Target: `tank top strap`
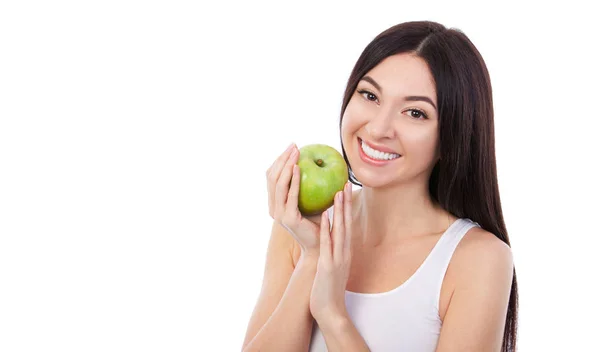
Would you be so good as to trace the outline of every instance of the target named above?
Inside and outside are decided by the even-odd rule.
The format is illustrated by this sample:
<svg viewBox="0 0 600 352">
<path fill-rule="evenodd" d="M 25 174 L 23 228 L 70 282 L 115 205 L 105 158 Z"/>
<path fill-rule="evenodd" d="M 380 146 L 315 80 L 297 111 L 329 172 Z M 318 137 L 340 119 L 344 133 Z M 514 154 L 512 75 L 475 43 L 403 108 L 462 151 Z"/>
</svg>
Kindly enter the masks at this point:
<svg viewBox="0 0 600 352">
<path fill-rule="evenodd" d="M 451 259 L 459 243 L 468 231 L 474 227 L 480 227 L 480 225 L 468 218 L 458 218 L 442 235 L 432 250 L 426 257 L 422 265 L 413 275 L 409 280 L 418 282 L 412 284 L 412 288 L 406 288 L 410 290 L 418 290 L 420 298 L 419 301 L 428 305 L 433 304 L 436 312 L 439 312 L 439 301 L 443 282 Z M 332 205 L 327 211 L 330 223 L 330 230 L 333 226 L 334 208 Z"/>
<path fill-rule="evenodd" d="M 447 230 L 438 241 L 431 253 L 424 266 L 419 278 L 419 282 L 420 290 L 424 296 L 423 298 L 432 303 L 436 312 L 439 312 L 439 303 L 442 285 L 450 262 L 459 243 L 468 231 L 474 227 L 480 227 L 479 224 L 467 218 L 459 218 Z"/>
</svg>

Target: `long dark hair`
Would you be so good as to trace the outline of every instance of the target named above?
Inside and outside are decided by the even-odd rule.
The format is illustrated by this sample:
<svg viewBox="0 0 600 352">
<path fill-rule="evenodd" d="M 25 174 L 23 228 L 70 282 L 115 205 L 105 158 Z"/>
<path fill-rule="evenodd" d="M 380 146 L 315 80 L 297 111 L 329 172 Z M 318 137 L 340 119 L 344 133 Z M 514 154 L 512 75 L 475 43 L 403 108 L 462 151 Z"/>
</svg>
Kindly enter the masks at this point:
<svg viewBox="0 0 600 352">
<path fill-rule="evenodd" d="M 340 117 L 340 139 L 343 114 L 361 78 L 385 58 L 399 53 L 411 53 L 426 61 L 436 84 L 441 158 L 433 168 L 429 182 L 429 189 L 432 199 L 447 211 L 458 217 L 466 217 L 474 221 L 510 246 L 501 206 L 497 178 L 495 148 L 493 99 L 489 74 L 485 63 L 478 50 L 461 30 L 446 27 L 438 23 L 430 21 L 413 21 L 398 24 L 387 29 L 374 38 L 366 47 L 358 59 L 348 80 L 343 100 Z M 513 268 L 513 279 L 505 325 L 502 348 L 503 352 L 516 351 L 518 312 L 518 292 L 516 272 Z M 342 143 L 343 156 L 349 166 L 350 183 L 362 186 L 354 175 Z"/>
</svg>

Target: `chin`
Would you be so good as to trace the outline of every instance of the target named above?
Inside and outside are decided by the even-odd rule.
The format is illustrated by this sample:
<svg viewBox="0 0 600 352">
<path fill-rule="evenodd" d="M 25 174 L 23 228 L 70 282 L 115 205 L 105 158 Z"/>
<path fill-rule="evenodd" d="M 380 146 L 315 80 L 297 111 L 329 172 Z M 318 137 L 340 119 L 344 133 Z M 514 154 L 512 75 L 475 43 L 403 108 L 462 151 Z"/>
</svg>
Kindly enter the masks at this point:
<svg viewBox="0 0 600 352">
<path fill-rule="evenodd" d="M 384 188 L 394 184 L 399 180 L 399 175 L 388 174 L 386 175 L 378 174 L 370 170 L 366 170 L 359 168 L 357 169 L 353 169 L 354 175 L 359 182 L 365 187 L 374 188 Z"/>
</svg>

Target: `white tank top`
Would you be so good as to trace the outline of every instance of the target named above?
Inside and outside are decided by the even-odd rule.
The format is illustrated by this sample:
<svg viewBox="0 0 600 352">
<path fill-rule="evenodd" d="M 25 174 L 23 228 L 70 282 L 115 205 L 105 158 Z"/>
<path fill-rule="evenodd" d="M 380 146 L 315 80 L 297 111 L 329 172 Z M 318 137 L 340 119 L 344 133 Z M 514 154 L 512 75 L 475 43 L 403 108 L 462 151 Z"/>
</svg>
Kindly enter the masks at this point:
<svg viewBox="0 0 600 352">
<path fill-rule="evenodd" d="M 421 265 L 412 276 L 401 285 L 393 290 L 381 293 L 357 293 L 346 290 L 345 296 L 347 311 L 354 325 L 372 352 L 397 351 L 426 352 L 435 352 L 441 328 L 441 319 L 439 315 L 439 303 L 441 287 L 448 265 L 457 245 L 469 229 L 480 225 L 467 218 L 459 218 L 444 232 L 432 250 Z M 326 343 L 317 323 L 314 322 L 309 351 L 316 352 L 327 351 Z M 328 211 L 331 221 L 333 212 L 333 206 Z"/>
</svg>

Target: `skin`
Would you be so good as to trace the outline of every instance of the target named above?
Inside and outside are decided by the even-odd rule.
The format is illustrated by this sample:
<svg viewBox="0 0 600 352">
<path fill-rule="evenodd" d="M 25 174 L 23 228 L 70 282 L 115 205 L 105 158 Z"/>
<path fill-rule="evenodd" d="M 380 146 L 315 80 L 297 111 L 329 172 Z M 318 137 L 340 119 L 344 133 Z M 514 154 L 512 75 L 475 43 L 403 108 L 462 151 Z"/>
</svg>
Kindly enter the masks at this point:
<svg viewBox="0 0 600 352">
<path fill-rule="evenodd" d="M 355 92 L 345 112 L 342 130 L 343 142 L 354 172 L 365 187 L 352 193 L 349 188 L 334 206 L 333 231 L 329 231 L 326 213 L 320 223 L 319 244 L 308 234 L 312 219 L 305 223 L 301 245 L 276 226 L 273 230 L 261 296 L 249 326 L 244 346 L 247 351 L 285 346 L 306 350 L 313 319 L 318 322 L 330 351 L 367 351 L 368 347 L 346 312 L 345 291 L 372 293 L 388 291 L 399 286 L 411 277 L 455 218 L 432 201 L 427 191 L 427 183 L 432 169 L 438 159 L 437 112 L 423 102 L 405 102 L 405 95 L 428 95 L 435 102 L 435 88 L 424 61 L 402 53 L 389 58 L 367 73 L 382 88 L 370 87 L 372 94 Z M 513 271 L 511 249 L 491 233 L 476 227 L 469 230 L 456 248 L 443 281 L 439 303 L 442 325 L 436 352 L 500 351 Z M 357 136 L 390 147 L 404 156 L 399 161 L 384 168 L 372 168 L 359 159 Z M 276 171 L 277 186 L 289 184 L 292 165 L 297 162 L 297 155 L 287 151 L 276 161 Z M 291 321 L 296 321 L 301 331 L 294 334 L 281 334 L 281 328 Z M 298 182 L 292 181 L 287 206 L 297 204 Z M 408 109 L 421 109 L 430 118 L 424 121 L 418 112 Z M 293 254 L 291 263 L 283 249 L 291 249 Z M 368 83 L 361 82 L 357 90 L 368 89 Z M 285 173 L 277 176 L 287 158 Z M 278 193 L 279 209 L 285 202 Z M 309 313 L 303 306 L 309 300 Z"/>
<path fill-rule="evenodd" d="M 347 277 L 346 290 L 365 293 L 385 292 L 397 287 L 412 276 L 433 248 L 443 233 L 457 218 L 443 209 L 431 199 L 428 189 L 428 181 L 432 170 L 439 158 L 438 114 L 435 107 L 424 101 L 404 101 L 405 96 L 428 96 L 435 104 L 437 100 L 435 83 L 424 60 L 408 54 L 399 54 L 387 58 L 366 74 L 377 82 L 381 89 L 361 79 L 344 113 L 342 124 L 342 141 L 354 173 L 364 187 L 351 193 L 350 213 L 340 206 L 339 212 L 350 217 L 348 224 L 351 251 L 349 267 L 341 271 L 340 277 Z M 444 278 L 439 304 L 442 326 L 437 351 L 500 351 L 513 269 L 512 253 L 508 246 L 491 233 L 479 228 L 471 228 L 457 247 Z M 385 167 L 373 167 L 360 160 L 358 137 L 388 147 L 403 156 Z M 342 319 L 326 332 L 326 340 L 341 346 L 362 345 L 360 336 L 347 317 L 342 314 Z M 300 250 L 294 248 L 294 262 L 298 261 Z M 426 120 L 421 113 L 410 109 L 418 109 L 426 115 Z"/>
<path fill-rule="evenodd" d="M 438 145 L 438 111 L 426 101 L 403 101 L 404 97 L 410 95 L 428 96 L 435 104 L 436 98 L 435 84 L 426 64 L 422 59 L 405 54 L 388 57 L 366 74 L 379 84 L 381 91 L 367 81 L 361 80 L 344 113 L 342 124 L 342 140 L 354 173 L 363 186 L 357 195 L 354 203 L 355 233 L 354 245 L 364 248 L 385 247 L 414 236 L 443 232 L 456 218 L 434 203 L 429 194 L 428 181 L 432 170 L 439 158 Z M 390 148 L 403 157 L 386 166 L 378 168 L 365 164 L 360 158 L 358 137 Z M 427 118 L 420 113 L 412 109 L 418 109 L 424 112 Z M 371 93 L 357 93 L 365 89 Z"/>
</svg>

